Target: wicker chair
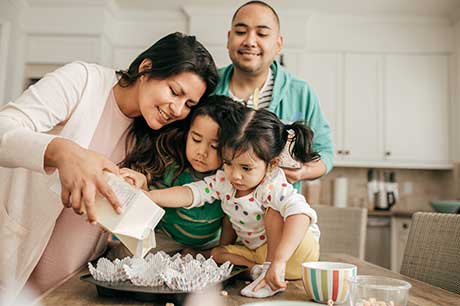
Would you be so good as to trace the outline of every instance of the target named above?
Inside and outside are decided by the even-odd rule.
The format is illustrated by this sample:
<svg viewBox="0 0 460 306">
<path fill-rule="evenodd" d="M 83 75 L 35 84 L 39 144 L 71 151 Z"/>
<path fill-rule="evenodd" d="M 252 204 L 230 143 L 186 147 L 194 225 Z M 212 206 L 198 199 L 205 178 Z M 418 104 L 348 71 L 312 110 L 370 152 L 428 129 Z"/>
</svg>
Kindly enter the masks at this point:
<svg viewBox="0 0 460 306">
<path fill-rule="evenodd" d="M 312 208 L 318 213 L 318 223 L 321 231 L 320 244 L 320 249 L 321 253 L 344 253 L 363 259 L 365 255 L 365 248 L 367 217 L 367 209 L 350 207 L 348 208 L 339 208 L 323 205 L 313 205 Z"/>
<path fill-rule="evenodd" d="M 460 215 L 451 214 L 429 213 L 419 213 L 414 213 L 401 268 L 401 273 L 408 276 L 455 293 L 460 294 Z"/>
</svg>

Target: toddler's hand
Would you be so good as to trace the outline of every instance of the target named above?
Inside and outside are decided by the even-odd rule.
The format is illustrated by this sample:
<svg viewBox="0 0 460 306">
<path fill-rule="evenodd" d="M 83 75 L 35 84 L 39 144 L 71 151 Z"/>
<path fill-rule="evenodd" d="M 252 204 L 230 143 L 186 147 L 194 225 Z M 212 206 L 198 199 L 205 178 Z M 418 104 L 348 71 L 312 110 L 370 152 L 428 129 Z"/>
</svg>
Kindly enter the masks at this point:
<svg viewBox="0 0 460 306">
<path fill-rule="evenodd" d="M 286 263 L 273 261 L 275 262 L 272 262 L 266 274 L 264 279 L 252 290 L 256 291 L 263 287 L 267 284 L 274 291 L 281 288 L 286 288 L 288 283 L 284 280 L 285 274 Z"/>
<path fill-rule="evenodd" d="M 144 190 L 147 190 L 147 179 L 145 175 L 143 174 L 128 168 L 121 168 L 120 170 L 120 174 L 124 179 L 125 181 L 134 186 L 138 188 L 140 188 Z"/>
</svg>

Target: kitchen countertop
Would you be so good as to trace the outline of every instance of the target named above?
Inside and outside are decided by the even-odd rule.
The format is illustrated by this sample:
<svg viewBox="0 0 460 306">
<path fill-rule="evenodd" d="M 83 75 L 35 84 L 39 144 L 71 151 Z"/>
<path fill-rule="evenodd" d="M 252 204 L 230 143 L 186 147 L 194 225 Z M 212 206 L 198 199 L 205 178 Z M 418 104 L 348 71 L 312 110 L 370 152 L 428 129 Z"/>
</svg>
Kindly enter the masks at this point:
<svg viewBox="0 0 460 306">
<path fill-rule="evenodd" d="M 41 298 L 39 305 L 46 306 L 55 306 L 59 305 L 74 306 L 120 306 L 129 305 L 144 306 L 151 305 L 165 306 L 165 301 L 143 302 L 134 300 L 128 296 L 122 297 L 104 297 L 98 296 L 95 286 L 89 283 L 81 281 L 79 277 L 84 274 L 88 273 L 86 267 L 80 271 L 52 289 Z M 415 280 L 351 256 L 342 254 L 321 254 L 321 260 L 328 261 L 346 262 L 357 265 L 360 274 L 383 276 L 406 280 L 412 284 L 409 294 L 408 306 L 448 306 L 457 305 L 460 299 L 460 295 L 455 294 L 420 281 Z M 221 297 L 221 305 L 230 306 L 236 306 L 251 302 L 261 301 L 240 296 L 239 292 L 245 284 L 243 280 L 237 280 L 235 283 L 226 288 L 228 295 Z M 266 300 L 292 300 L 303 301 L 307 300 L 301 279 L 288 282 L 288 287 L 286 291 L 273 297 L 263 299 Z M 193 304 L 191 301 L 189 305 L 206 305 L 208 304 L 196 301 Z"/>
<path fill-rule="evenodd" d="M 368 216 L 371 217 L 389 217 L 412 218 L 412 215 L 417 212 L 421 212 L 423 211 L 421 210 L 416 210 L 398 209 L 394 208 L 396 209 L 386 210 L 369 210 L 368 208 Z M 318 204 L 316 205 L 323 206 L 328 206 L 333 207 L 333 205 L 329 204 Z M 426 210 L 422 212 L 434 212 L 433 210 Z"/>
<path fill-rule="evenodd" d="M 368 216 L 373 217 L 396 217 L 407 218 L 411 218 L 414 213 L 418 212 L 419 211 L 397 210 L 382 211 L 378 210 L 368 210 Z"/>
</svg>

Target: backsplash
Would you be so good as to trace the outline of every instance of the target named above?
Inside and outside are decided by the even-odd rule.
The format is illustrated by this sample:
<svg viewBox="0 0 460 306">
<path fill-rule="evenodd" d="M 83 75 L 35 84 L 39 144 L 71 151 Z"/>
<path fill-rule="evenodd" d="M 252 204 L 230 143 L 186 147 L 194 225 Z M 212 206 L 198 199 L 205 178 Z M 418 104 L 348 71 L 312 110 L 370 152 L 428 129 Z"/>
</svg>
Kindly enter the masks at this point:
<svg viewBox="0 0 460 306">
<path fill-rule="evenodd" d="M 378 169 L 379 172 L 388 171 L 393 171 L 396 175 L 396 181 L 399 187 L 399 200 L 391 210 L 406 211 L 432 211 L 430 203 L 431 199 L 456 199 L 460 198 L 460 164 L 455 164 L 453 170 L 425 170 L 403 169 Z M 333 201 L 333 197 L 334 179 L 339 176 L 346 177 L 348 182 L 348 197 L 347 205 L 355 207 L 368 207 L 367 184 L 367 168 L 336 167 L 327 175 L 321 179 L 320 204 L 332 205 Z"/>
</svg>

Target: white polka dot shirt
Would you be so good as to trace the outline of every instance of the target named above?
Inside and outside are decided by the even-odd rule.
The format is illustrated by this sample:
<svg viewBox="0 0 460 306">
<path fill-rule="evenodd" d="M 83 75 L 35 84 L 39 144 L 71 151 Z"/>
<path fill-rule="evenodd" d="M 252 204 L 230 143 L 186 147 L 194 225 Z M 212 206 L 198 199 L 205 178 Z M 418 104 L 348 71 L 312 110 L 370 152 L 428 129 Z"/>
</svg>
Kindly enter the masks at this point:
<svg viewBox="0 0 460 306">
<path fill-rule="evenodd" d="M 201 206 L 205 203 L 212 203 L 217 199 L 221 200 L 222 208 L 229 218 L 231 223 L 239 238 L 245 246 L 251 249 L 255 249 L 266 243 L 266 235 L 263 217 L 266 210 L 269 207 L 278 211 L 285 220 L 289 215 L 304 214 L 310 217 L 310 228 L 315 238 L 319 240 L 320 231 L 317 222 L 317 217 L 316 213 L 308 204 L 303 196 L 287 181 L 283 171 L 279 168 L 275 168 L 270 174 L 267 174 L 261 184 L 251 193 L 245 196 L 235 198 L 236 190 L 226 178 L 224 171 L 220 170 L 214 175 L 204 178 L 204 180 L 186 184 L 192 191 L 194 198 L 192 205 L 189 208 Z"/>
</svg>

